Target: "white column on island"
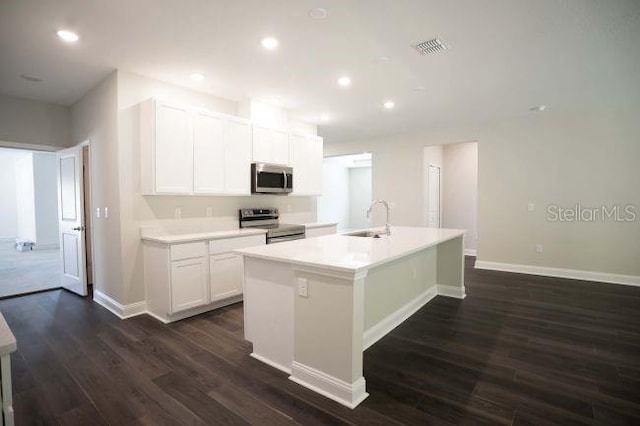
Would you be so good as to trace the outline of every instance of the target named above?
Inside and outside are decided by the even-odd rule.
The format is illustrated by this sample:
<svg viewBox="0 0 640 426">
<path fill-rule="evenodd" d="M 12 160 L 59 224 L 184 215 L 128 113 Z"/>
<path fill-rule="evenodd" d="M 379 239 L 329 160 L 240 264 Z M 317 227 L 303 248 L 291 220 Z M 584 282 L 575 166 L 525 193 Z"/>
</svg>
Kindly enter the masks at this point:
<svg viewBox="0 0 640 426">
<path fill-rule="evenodd" d="M 297 287 L 300 288 L 300 280 L 306 280 L 307 288 L 307 297 L 296 292 L 294 296 L 294 348 L 290 379 L 353 409 L 368 396 L 363 375 L 364 289 L 367 270 L 355 272 L 341 272 L 294 265 L 294 274 Z"/>
</svg>

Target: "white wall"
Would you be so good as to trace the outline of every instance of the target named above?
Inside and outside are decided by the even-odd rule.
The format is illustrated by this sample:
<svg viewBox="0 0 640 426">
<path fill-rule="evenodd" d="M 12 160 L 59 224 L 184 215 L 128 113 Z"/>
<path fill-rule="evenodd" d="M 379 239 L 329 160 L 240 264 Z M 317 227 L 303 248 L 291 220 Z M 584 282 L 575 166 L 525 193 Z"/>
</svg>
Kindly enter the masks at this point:
<svg viewBox="0 0 640 426">
<path fill-rule="evenodd" d="M 371 222 L 366 217 L 366 212 L 372 201 L 371 184 L 372 174 L 371 167 L 353 167 L 349 169 L 349 227 L 352 229 L 361 229 L 371 227 Z"/>
<path fill-rule="evenodd" d="M 349 170 L 340 158 L 325 158 L 323 162 L 323 194 L 318 199 L 318 220 L 322 222 L 338 222 L 338 231 L 349 229 Z"/>
<path fill-rule="evenodd" d="M 477 142 L 444 145 L 443 150 L 442 185 L 442 196 L 443 228 L 468 229 L 465 239 L 465 249 L 473 251 L 477 250 L 477 198 L 478 146 Z"/>
<path fill-rule="evenodd" d="M 71 142 L 70 119 L 70 108 L 63 106 L 50 104 L 2 95 L 0 95 L 0 141 L 18 143 L 64 147 L 70 146 Z"/>
<path fill-rule="evenodd" d="M 27 151 L 12 149 L 0 148 L 0 239 L 15 239 L 18 235 L 18 225 L 15 162 L 19 159 L 31 154 Z"/>
<path fill-rule="evenodd" d="M 120 222 L 119 214 L 120 206 L 119 189 L 118 140 L 117 126 L 118 122 L 117 103 L 117 75 L 115 71 L 71 107 L 72 131 L 73 145 L 89 140 L 91 144 L 90 156 L 91 166 L 92 204 L 94 213 L 96 207 L 108 207 L 110 212 L 109 218 L 93 219 L 94 274 L 94 288 L 118 301 L 124 300 L 121 259 Z"/>
<path fill-rule="evenodd" d="M 534 113 L 490 123 L 445 126 L 426 132 L 392 136 L 372 140 L 325 144 L 325 156 L 367 151 L 373 152 L 373 197 L 396 201 L 395 224 L 419 226 L 423 223 L 424 201 L 423 150 L 425 146 L 474 141 L 478 141 L 478 259 L 484 261 L 640 276 L 640 216 L 633 222 L 600 221 L 596 222 L 552 222 L 547 219 L 546 206 L 555 203 L 568 208 L 580 202 L 583 206 L 640 204 L 640 172 L 638 166 L 640 155 L 640 104 L 581 111 L 554 111 L 550 109 L 543 113 Z M 535 252 L 535 243 L 543 243 L 544 253 Z M 528 202 L 534 202 L 535 212 L 527 212 Z M 381 224 L 383 219 L 376 216 L 376 223 Z"/>
<path fill-rule="evenodd" d="M 25 241 L 36 242 L 35 213 L 34 187 L 32 154 L 30 153 L 20 158 L 15 161 L 16 204 L 17 220 L 17 234 L 16 238 L 21 241 Z"/>
</svg>

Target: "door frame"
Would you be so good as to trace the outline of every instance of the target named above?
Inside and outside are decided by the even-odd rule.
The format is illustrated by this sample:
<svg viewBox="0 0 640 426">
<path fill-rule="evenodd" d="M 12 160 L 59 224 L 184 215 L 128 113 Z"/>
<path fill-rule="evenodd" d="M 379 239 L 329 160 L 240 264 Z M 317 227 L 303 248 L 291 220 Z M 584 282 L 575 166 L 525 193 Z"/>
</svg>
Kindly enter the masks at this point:
<svg viewBox="0 0 640 426">
<path fill-rule="evenodd" d="M 35 144 L 19 142 L 13 142 L 2 140 L 0 140 L 0 147 L 3 148 L 20 149 L 30 151 L 37 151 L 54 153 L 62 149 L 71 148 L 49 145 Z M 94 214 L 94 196 L 92 170 L 93 170 L 92 166 L 94 162 L 92 156 L 92 152 L 90 139 L 87 139 L 74 146 L 87 147 L 88 151 L 89 173 L 90 173 L 89 180 L 89 210 L 90 214 Z M 91 246 L 91 261 L 92 265 L 91 278 L 92 286 L 95 286 L 95 233 L 93 233 L 94 223 L 94 218 L 92 215 L 92 225 L 89 231 L 91 234 L 90 242 Z M 82 201 L 86 203 L 86 199 Z M 82 266 L 86 268 L 86 264 Z M 85 246 L 85 252 L 87 251 Z"/>
<path fill-rule="evenodd" d="M 89 207 L 88 211 L 91 216 L 89 220 L 90 224 L 88 231 L 90 234 L 90 250 L 87 249 L 85 239 L 85 257 L 87 251 L 90 251 L 91 255 L 91 278 L 92 294 L 95 287 L 95 234 L 93 230 L 95 226 L 96 217 L 94 215 L 94 202 L 93 179 L 92 172 L 93 174 L 93 164 L 91 144 L 89 139 L 87 139 L 75 146 L 86 147 L 88 151 L 87 157 L 89 166 L 89 175 L 88 182 L 83 182 L 84 185 L 88 184 L 89 185 L 88 192 L 85 186 L 85 192 L 89 193 Z M 83 202 L 85 205 L 87 202 L 86 197 L 84 197 Z M 85 226 L 87 221 L 85 216 Z M 86 270 L 86 261 L 84 267 Z"/>
</svg>

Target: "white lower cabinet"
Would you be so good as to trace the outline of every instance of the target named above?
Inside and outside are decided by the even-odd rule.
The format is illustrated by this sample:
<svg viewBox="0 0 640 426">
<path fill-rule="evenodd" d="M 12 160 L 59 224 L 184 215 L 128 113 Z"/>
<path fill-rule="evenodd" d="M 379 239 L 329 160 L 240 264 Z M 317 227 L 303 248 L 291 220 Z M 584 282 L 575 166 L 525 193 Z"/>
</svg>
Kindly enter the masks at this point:
<svg viewBox="0 0 640 426">
<path fill-rule="evenodd" d="M 208 276 L 207 263 L 205 258 L 197 258 L 171 262 L 171 314 L 197 307 L 208 303 Z"/>
<path fill-rule="evenodd" d="M 232 296 L 242 294 L 243 290 L 242 287 L 243 283 L 242 256 L 231 253 L 227 253 L 210 256 L 210 287 L 211 301 L 217 301 Z"/>
<path fill-rule="evenodd" d="M 160 241 L 144 241 L 144 260 L 146 303 L 148 313 L 164 322 L 171 322 L 224 306 L 242 300 L 243 286 L 243 257 L 232 252 L 236 249 L 266 244 L 265 234 L 259 234 L 215 239 L 205 238 L 199 241 L 180 243 L 164 243 Z"/>
</svg>

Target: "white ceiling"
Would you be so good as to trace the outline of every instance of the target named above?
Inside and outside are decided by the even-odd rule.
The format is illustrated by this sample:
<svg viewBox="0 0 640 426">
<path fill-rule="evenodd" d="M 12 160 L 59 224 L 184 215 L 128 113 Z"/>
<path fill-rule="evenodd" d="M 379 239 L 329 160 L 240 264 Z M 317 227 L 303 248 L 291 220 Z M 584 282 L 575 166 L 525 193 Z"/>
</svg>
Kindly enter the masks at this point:
<svg viewBox="0 0 640 426">
<path fill-rule="evenodd" d="M 176 0 L 0 0 L 0 93 L 70 106 L 113 69 L 121 69 L 236 100 L 252 97 L 279 96 L 278 105 L 290 109 L 294 117 L 315 123 L 323 112 L 330 114 L 331 120 L 319 128 L 327 143 L 418 130 L 446 122 L 468 123 L 529 113 L 529 107 L 544 104 L 556 110 L 640 100 L 640 0 Z M 432 56 L 419 56 L 410 45 L 439 35 L 452 49 Z M 54 33 L 63 27 L 77 31 L 82 39 L 75 46 L 62 43 Z M 259 43 L 265 35 L 277 36 L 281 44 L 276 52 L 266 52 Z M 327 8 L 329 14 L 326 20 L 311 20 L 308 12 L 315 7 Z M 335 80 L 344 73 L 352 76 L 353 86 L 346 90 L 338 87 Z M 191 83 L 188 74 L 198 71 L 206 75 L 206 83 Z M 43 83 L 29 82 L 19 78 L 23 72 L 43 78 Z M 382 101 L 393 98 L 397 107 L 392 111 L 383 110 Z M 381 55 L 389 58 L 388 63 L 375 61 Z"/>
</svg>

